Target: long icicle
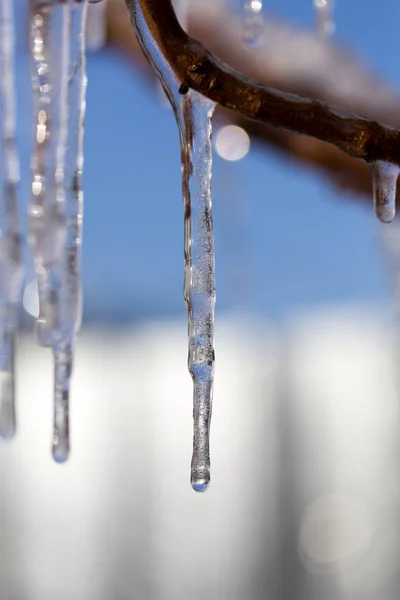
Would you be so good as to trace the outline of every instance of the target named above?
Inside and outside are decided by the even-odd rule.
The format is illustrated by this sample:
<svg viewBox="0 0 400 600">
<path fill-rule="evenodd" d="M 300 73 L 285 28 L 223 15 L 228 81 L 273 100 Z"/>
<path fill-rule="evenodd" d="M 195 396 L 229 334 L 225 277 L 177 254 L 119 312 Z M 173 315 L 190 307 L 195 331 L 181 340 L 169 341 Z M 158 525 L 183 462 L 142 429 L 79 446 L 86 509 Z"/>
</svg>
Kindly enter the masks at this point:
<svg viewBox="0 0 400 600">
<path fill-rule="evenodd" d="M 23 273 L 22 238 L 18 204 L 19 165 L 15 140 L 15 111 L 14 68 L 14 24 L 12 0 L 1 0 L 0 5 L 0 70 L 2 75 L 0 79 L 0 113 L 2 117 L 0 121 L 0 179 L 1 183 L 0 196 L 0 214 L 1 222 L 0 245 L 1 250 L 0 255 L 0 436 L 5 437 L 12 437 L 16 428 L 15 405 L 15 348 L 18 325 L 18 315 L 22 293 Z"/>
<path fill-rule="evenodd" d="M 87 83 L 85 38 L 87 11 L 88 6 L 86 1 L 72 4 L 70 42 L 71 49 L 69 83 L 69 130 L 65 172 L 65 192 L 66 236 L 61 265 L 61 284 L 58 313 L 59 319 L 59 329 L 56 343 L 53 345 L 55 372 L 54 403 L 53 457 L 58 462 L 64 462 L 68 457 L 70 448 L 69 433 L 69 405 L 70 381 L 72 373 L 75 339 L 81 325 L 82 315 L 81 250 L 83 211 L 83 193 L 82 180 L 84 157 L 83 149 Z"/>
<path fill-rule="evenodd" d="M 145 53 L 159 76 L 175 112 L 180 134 L 182 166 L 182 183 L 184 207 L 184 237 L 185 271 L 184 296 L 188 312 L 188 323 L 189 341 L 188 364 L 193 381 L 193 409 L 194 423 L 193 450 L 191 470 L 191 483 L 194 491 L 203 492 L 208 488 L 210 478 L 210 459 L 209 442 L 214 373 L 214 318 L 215 296 L 214 247 L 211 207 L 211 163 L 212 159 L 211 136 L 211 120 L 215 104 L 198 93 L 191 90 L 182 90 L 171 68 L 167 65 L 161 52 L 147 25 L 138 0 L 126 0 L 137 36 Z"/>
<path fill-rule="evenodd" d="M 58 462 L 66 462 L 70 451 L 69 428 L 69 409 L 70 387 L 76 333 L 80 329 L 82 310 L 81 268 L 81 244 L 83 209 L 82 173 L 83 167 L 83 141 L 86 89 L 85 34 L 87 2 L 69 0 L 66 4 L 57 1 L 45 4 L 33 0 L 31 7 L 31 27 L 34 99 L 37 117 L 36 138 L 32 168 L 33 172 L 32 197 L 29 213 L 30 238 L 34 253 L 39 292 L 39 314 L 37 336 L 40 344 L 52 347 L 54 363 L 54 417 L 52 447 L 53 458 Z"/>
<path fill-rule="evenodd" d="M 184 243 L 185 265 L 184 296 L 188 314 L 188 330 L 189 340 L 188 367 L 193 380 L 193 413 L 194 421 L 193 452 L 191 470 L 191 482 L 194 491 L 206 491 L 210 480 L 210 461 L 209 442 L 214 373 L 214 320 L 215 298 L 214 247 L 212 216 L 211 184 L 212 162 L 211 136 L 212 130 L 211 120 L 215 107 L 213 103 L 196 92 L 190 90 L 180 102 L 179 121 L 182 144 L 182 173 L 184 208 Z"/>
</svg>

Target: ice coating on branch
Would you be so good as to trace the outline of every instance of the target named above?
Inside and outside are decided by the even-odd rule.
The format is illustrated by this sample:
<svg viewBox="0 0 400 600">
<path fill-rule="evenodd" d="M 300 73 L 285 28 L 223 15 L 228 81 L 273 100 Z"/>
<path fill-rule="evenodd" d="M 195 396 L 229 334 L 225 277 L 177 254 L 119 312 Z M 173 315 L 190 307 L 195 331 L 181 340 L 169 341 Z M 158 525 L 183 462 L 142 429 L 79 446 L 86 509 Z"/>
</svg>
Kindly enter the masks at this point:
<svg viewBox="0 0 400 600">
<path fill-rule="evenodd" d="M 246 43 L 250 46 L 257 44 L 260 40 L 263 28 L 263 0 L 244 0 L 243 5 L 243 36 Z"/>
<path fill-rule="evenodd" d="M 215 107 L 214 103 L 191 90 L 180 100 L 179 111 L 179 124 L 182 142 L 182 174 L 184 209 L 184 242 L 185 262 L 184 295 L 188 313 L 188 332 L 189 340 L 188 367 L 193 380 L 193 407 L 194 425 L 193 452 L 191 470 L 191 483 L 195 491 L 206 491 L 210 480 L 210 461 L 209 442 L 214 376 L 214 324 L 215 290 L 214 247 L 212 215 L 211 188 L 212 159 L 211 136 L 211 118 Z"/>
<path fill-rule="evenodd" d="M 36 132 L 32 165 L 32 194 L 29 209 L 29 237 L 33 249 L 39 295 L 39 312 L 37 336 L 40 343 L 52 348 L 54 360 L 54 414 L 53 457 L 58 463 L 67 460 L 69 453 L 69 398 L 75 337 L 81 323 L 82 303 L 81 274 L 81 246 L 83 207 L 82 173 L 83 167 L 83 145 L 86 87 L 85 41 L 87 1 L 47 4 L 31 2 L 31 51 L 33 67 L 33 87 L 36 122 Z"/>
<path fill-rule="evenodd" d="M 394 219 L 396 210 L 396 197 L 397 181 L 400 170 L 398 166 L 393 164 L 380 161 L 370 162 L 373 180 L 373 198 L 375 213 L 379 220 L 384 223 L 389 223 Z"/>
<path fill-rule="evenodd" d="M 15 416 L 15 349 L 18 324 L 18 313 L 22 294 L 23 272 L 22 239 L 18 205 L 19 164 L 15 145 L 15 108 L 14 71 L 14 21 L 12 0 L 1 0 L 0 5 L 0 118 L 0 218 L 2 226 L 0 232 L 0 436 L 11 437 L 15 432 L 16 425 Z"/>
<path fill-rule="evenodd" d="M 189 340 L 188 365 L 193 381 L 193 415 L 194 419 L 193 450 L 191 469 L 191 483 L 194 491 L 203 492 L 208 488 L 210 478 L 210 459 L 209 442 L 214 376 L 214 318 L 215 296 L 214 245 L 211 204 L 211 170 L 212 166 L 211 119 L 215 107 L 214 103 L 193 90 L 182 90 L 172 70 L 166 62 L 149 30 L 138 0 L 127 0 L 127 5 L 139 40 L 144 51 L 158 74 L 173 107 L 179 128 L 181 147 L 182 183 L 184 210 L 184 297 L 188 313 L 188 334 Z"/>
<path fill-rule="evenodd" d="M 334 0 L 314 0 L 314 5 L 316 13 L 316 29 L 317 33 L 320 37 L 324 39 L 330 37 L 334 33 L 335 29 L 335 24 L 333 18 L 333 12 Z"/>
</svg>

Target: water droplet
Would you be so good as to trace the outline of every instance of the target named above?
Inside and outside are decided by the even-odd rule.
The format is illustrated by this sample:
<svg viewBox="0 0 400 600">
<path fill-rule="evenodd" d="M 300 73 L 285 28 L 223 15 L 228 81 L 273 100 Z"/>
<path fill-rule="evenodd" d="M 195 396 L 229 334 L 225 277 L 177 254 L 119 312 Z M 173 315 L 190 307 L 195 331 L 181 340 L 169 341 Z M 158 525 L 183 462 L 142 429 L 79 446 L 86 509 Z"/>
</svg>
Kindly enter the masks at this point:
<svg viewBox="0 0 400 600">
<path fill-rule="evenodd" d="M 197 480 L 193 481 L 192 479 L 191 483 L 193 490 L 200 493 L 203 493 L 207 491 L 209 487 L 209 481 L 199 480 Z"/>
</svg>

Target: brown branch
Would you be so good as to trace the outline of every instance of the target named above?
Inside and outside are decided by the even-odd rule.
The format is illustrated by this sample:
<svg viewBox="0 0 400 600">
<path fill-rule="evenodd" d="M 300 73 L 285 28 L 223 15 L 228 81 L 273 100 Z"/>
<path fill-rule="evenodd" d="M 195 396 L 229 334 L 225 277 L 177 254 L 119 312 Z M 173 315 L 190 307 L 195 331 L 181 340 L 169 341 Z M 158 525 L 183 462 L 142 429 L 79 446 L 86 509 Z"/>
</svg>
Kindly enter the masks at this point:
<svg viewBox="0 0 400 600">
<path fill-rule="evenodd" d="M 148 27 L 151 31 L 161 51 L 182 84 L 182 92 L 190 87 L 223 106 L 239 112 L 245 117 L 270 125 L 307 135 L 330 143 L 353 157 L 361 158 L 367 161 L 381 160 L 400 164 L 400 132 L 373 120 L 356 116 L 317 100 L 312 100 L 281 92 L 256 82 L 240 74 L 214 57 L 204 46 L 187 35 L 181 28 L 175 16 L 170 0 L 138 0 Z M 126 0 L 133 20 L 134 17 L 134 0 Z"/>
<path fill-rule="evenodd" d="M 382 118 L 395 126 L 400 122 L 400 101 L 385 83 L 362 66 L 360 60 L 336 45 L 320 44 L 307 32 L 291 28 L 269 16 L 264 25 L 262 52 L 243 52 L 241 27 L 232 14 L 223 4 L 202 0 L 202 3 L 193 3 L 189 17 L 189 31 L 202 40 L 219 56 L 233 66 L 268 85 L 272 84 L 279 88 L 328 101 L 333 104 L 336 100 L 343 107 L 378 120 Z M 357 194 L 357 198 L 371 200 L 372 186 L 370 170 L 364 161 L 350 157 L 331 144 L 309 137 L 247 119 L 239 113 L 219 107 L 214 118 L 235 124 L 245 129 L 253 142 L 261 147 L 271 147 L 286 158 L 299 162 L 305 167 L 321 174 L 338 187 Z M 150 85 L 154 85 L 155 74 L 142 52 L 130 24 L 124 0 L 107 0 L 107 42 L 129 59 L 129 64 L 139 69 Z M 317 71 L 315 61 L 309 70 L 303 66 L 310 54 L 322 56 L 322 63 Z M 340 72 L 341 76 L 333 78 L 334 86 L 332 86 L 332 72 Z M 329 81 L 324 80 L 326 71 L 330 74 Z"/>
</svg>

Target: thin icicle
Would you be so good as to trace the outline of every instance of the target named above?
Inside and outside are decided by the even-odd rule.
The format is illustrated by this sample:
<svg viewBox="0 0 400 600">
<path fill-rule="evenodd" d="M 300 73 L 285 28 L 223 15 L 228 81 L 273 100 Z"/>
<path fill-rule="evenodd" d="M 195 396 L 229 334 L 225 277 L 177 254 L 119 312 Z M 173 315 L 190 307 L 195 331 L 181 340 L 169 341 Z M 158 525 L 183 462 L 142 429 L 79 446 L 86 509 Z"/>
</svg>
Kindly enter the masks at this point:
<svg viewBox="0 0 400 600">
<path fill-rule="evenodd" d="M 256 45 L 260 40 L 263 24 L 263 0 L 244 0 L 243 5 L 243 33 L 244 41 L 250 46 Z"/>
<path fill-rule="evenodd" d="M 54 398 L 54 419 L 53 456 L 58 463 L 67 460 L 69 453 L 69 407 L 70 379 L 72 374 L 75 337 L 81 326 L 82 312 L 81 253 L 83 210 L 83 195 L 82 178 L 84 158 L 83 150 L 87 79 L 86 72 L 85 38 L 87 9 L 87 2 L 73 4 L 71 15 L 70 45 L 71 49 L 69 88 L 69 123 L 68 148 L 65 169 L 65 199 L 66 235 L 61 261 L 61 284 L 59 296 L 57 341 L 53 346 L 55 375 Z"/>
<path fill-rule="evenodd" d="M 64 462 L 69 456 L 69 399 L 75 337 L 81 323 L 82 305 L 81 272 L 81 244 L 83 209 L 82 173 L 83 167 L 83 143 L 86 85 L 85 41 L 87 2 L 43 3 L 34 1 L 31 5 L 31 28 L 34 96 L 37 119 L 35 148 L 32 164 L 33 175 L 32 196 L 29 214 L 30 238 L 33 247 L 39 292 L 39 315 L 37 333 L 40 343 L 52 347 L 54 362 L 54 427 L 52 451 L 56 462 Z"/>
<path fill-rule="evenodd" d="M 333 10 L 334 0 L 314 0 L 314 5 L 316 13 L 316 30 L 318 35 L 323 39 L 329 38 L 334 33 L 335 29 L 335 24 L 333 18 Z"/>
<path fill-rule="evenodd" d="M 396 210 L 396 197 L 397 181 L 400 169 L 397 165 L 380 161 L 370 163 L 373 179 L 373 197 L 375 212 L 379 220 L 384 223 L 389 223 L 394 219 Z"/>
<path fill-rule="evenodd" d="M 0 5 L 0 113 L 1 117 L 0 124 L 0 217 L 1 221 L 0 242 L 0 436 L 11 437 L 15 432 L 15 348 L 18 325 L 18 313 L 22 296 L 23 267 L 21 226 L 19 216 L 17 190 L 19 179 L 19 166 L 15 141 L 15 113 L 14 70 L 14 25 L 12 0 L 1 0 Z"/>
<path fill-rule="evenodd" d="M 210 461 L 209 442 L 214 373 L 214 319 L 215 297 L 214 242 L 213 236 L 211 190 L 212 157 L 211 138 L 211 118 L 215 108 L 215 104 L 191 89 L 181 101 L 179 108 L 179 122 L 182 144 L 182 171 L 185 226 L 184 231 L 185 268 L 184 296 L 188 313 L 188 328 L 189 342 L 188 365 L 193 381 L 193 402 L 194 430 L 191 481 L 193 489 L 201 492 L 207 489 L 210 479 Z"/>
<path fill-rule="evenodd" d="M 32 81 L 36 127 L 32 168 L 32 191 L 29 209 L 29 237 L 33 250 L 39 296 L 39 317 L 37 323 L 37 338 L 42 345 L 51 346 L 55 343 L 58 329 L 57 316 L 58 298 L 60 286 L 60 259 L 66 235 L 65 220 L 65 204 L 64 183 L 68 125 L 68 100 L 70 4 L 54 2 L 44 4 L 41 0 L 31 0 L 31 50 L 33 74 Z"/>
<path fill-rule="evenodd" d="M 211 163 L 212 159 L 211 136 L 211 118 L 215 107 L 214 103 L 191 89 L 184 96 L 179 93 L 180 85 L 170 67 L 166 63 L 147 25 L 138 0 L 126 0 L 136 32 L 144 51 L 158 74 L 173 107 L 179 127 L 181 147 L 182 167 L 182 183 L 184 207 L 184 237 L 185 271 L 184 296 L 188 312 L 189 351 L 188 356 L 188 365 L 193 381 L 193 404 L 194 426 L 193 449 L 191 472 L 191 484 L 195 491 L 202 492 L 207 489 L 210 479 L 210 463 L 209 440 L 213 390 L 214 368 L 214 318 L 215 296 L 214 249 L 211 207 Z"/>
</svg>

